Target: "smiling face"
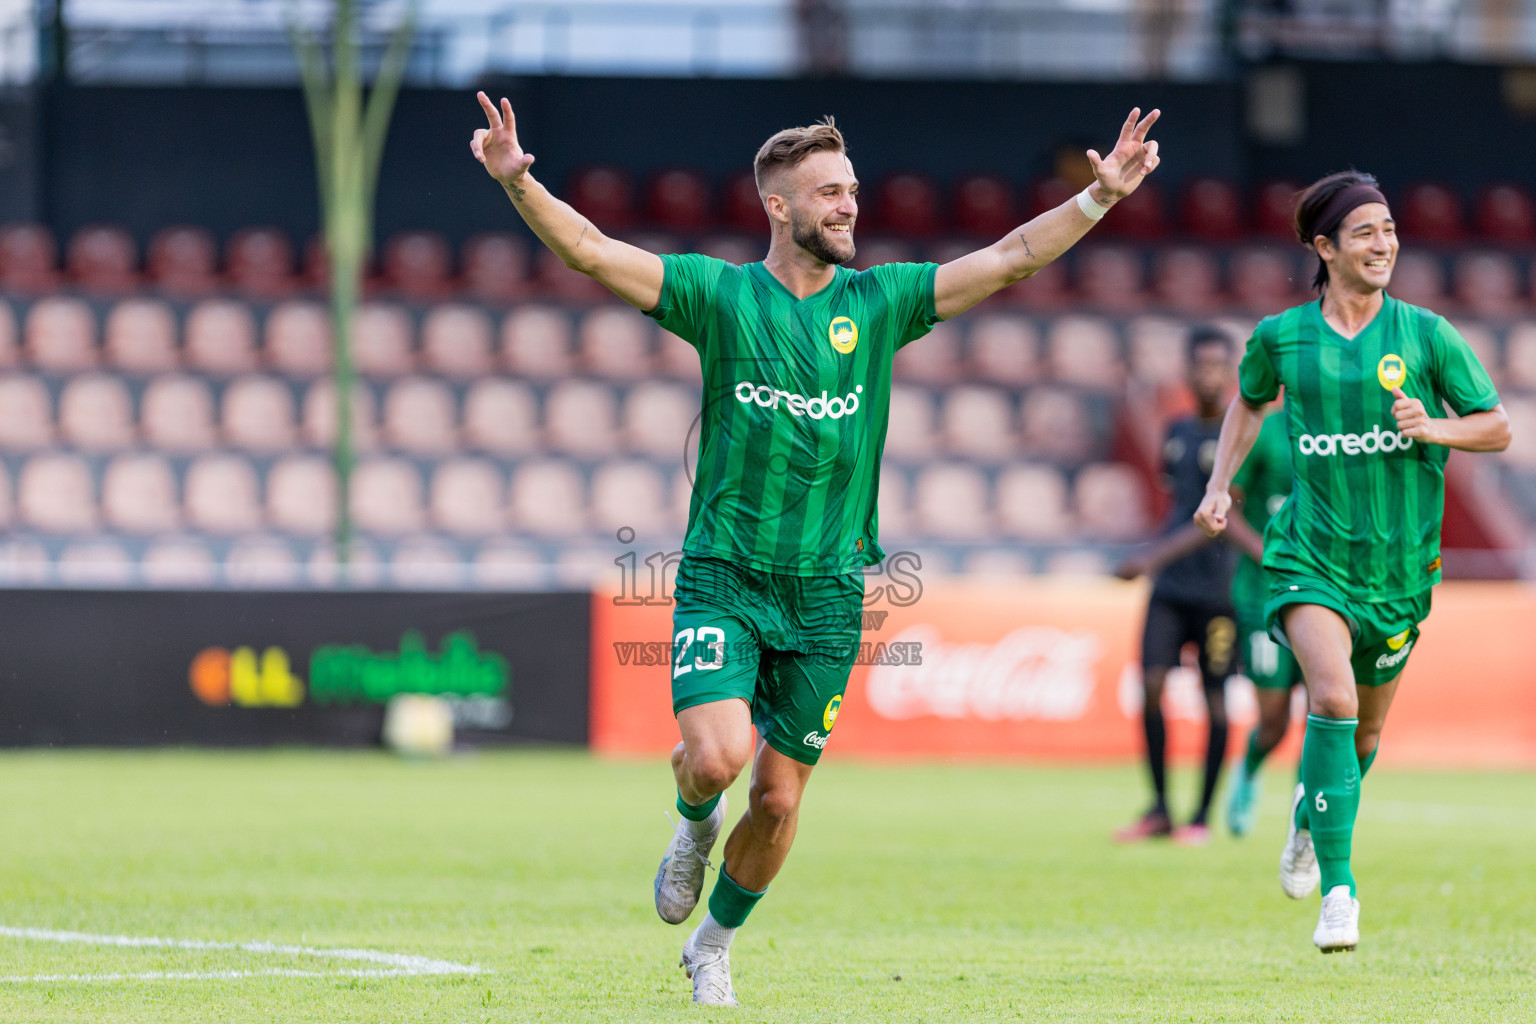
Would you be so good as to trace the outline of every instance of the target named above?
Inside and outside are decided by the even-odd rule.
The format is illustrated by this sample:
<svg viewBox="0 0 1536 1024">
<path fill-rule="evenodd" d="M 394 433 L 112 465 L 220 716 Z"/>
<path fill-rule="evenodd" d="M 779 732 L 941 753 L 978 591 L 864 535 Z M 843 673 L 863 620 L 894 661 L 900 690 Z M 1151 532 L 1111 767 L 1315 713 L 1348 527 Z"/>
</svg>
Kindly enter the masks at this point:
<svg viewBox="0 0 1536 1024">
<path fill-rule="evenodd" d="M 797 165 L 781 172 L 773 183 L 774 189 L 765 199 L 776 229 L 787 228 L 795 245 L 821 263 L 839 265 L 848 263 L 855 255 L 853 229 L 858 213 L 858 182 L 850 162 L 844 153 L 824 150 L 812 153 Z"/>
<path fill-rule="evenodd" d="M 1387 206 L 1380 203 L 1367 203 L 1350 212 L 1337 231 L 1337 244 L 1325 236 L 1318 236 L 1314 241 L 1317 252 L 1328 268 L 1329 286 L 1357 293 L 1366 293 L 1385 289 L 1390 281 L 1400 244 L 1395 231 L 1395 223 Z"/>
</svg>

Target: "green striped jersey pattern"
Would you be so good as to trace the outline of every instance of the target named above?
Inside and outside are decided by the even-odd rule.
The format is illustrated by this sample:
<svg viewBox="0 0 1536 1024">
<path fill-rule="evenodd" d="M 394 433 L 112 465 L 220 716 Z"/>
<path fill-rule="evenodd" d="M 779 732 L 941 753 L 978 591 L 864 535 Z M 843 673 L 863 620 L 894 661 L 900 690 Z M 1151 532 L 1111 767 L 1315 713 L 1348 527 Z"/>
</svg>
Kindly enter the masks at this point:
<svg viewBox="0 0 1536 1024">
<path fill-rule="evenodd" d="M 1440 580 L 1439 552 L 1445 465 L 1449 448 L 1415 442 L 1397 433 L 1389 386 L 1400 386 L 1409 397 L 1420 399 L 1431 416 L 1444 417 L 1446 405 L 1460 416 L 1492 408 L 1500 400 L 1490 378 L 1464 339 L 1444 318 L 1386 296 L 1382 310 L 1358 336 L 1348 340 L 1328 326 L 1316 301 L 1262 320 L 1250 340 L 1240 368 L 1241 394 L 1254 407 L 1272 401 L 1283 385 L 1287 433 L 1294 466 L 1294 491 L 1266 528 L 1264 567 L 1323 577 L 1359 601 L 1387 601 L 1418 594 Z"/>
<path fill-rule="evenodd" d="M 1248 525 L 1262 535 L 1274 514 L 1290 494 L 1292 487 L 1292 466 L 1285 414 L 1276 412 L 1266 417 L 1255 444 L 1234 478 L 1233 484 L 1242 489 L 1244 495 L 1243 516 Z M 1269 588 L 1263 569 L 1251 558 L 1244 554 L 1234 576 L 1232 592 L 1234 607 L 1257 614 L 1268 600 Z"/>
<path fill-rule="evenodd" d="M 699 350 L 704 380 L 697 460 L 691 471 L 693 488 L 684 554 L 724 559 L 762 571 L 808 576 L 846 574 L 884 559 L 878 543 L 877 502 L 880 460 L 887 428 L 893 355 L 901 346 L 927 333 L 938 320 L 934 303 L 935 264 L 886 264 L 859 273 L 839 267 L 826 288 L 799 300 L 760 263 L 739 266 L 698 254 L 664 255 L 665 275 L 660 304 L 647 314 Z"/>
</svg>

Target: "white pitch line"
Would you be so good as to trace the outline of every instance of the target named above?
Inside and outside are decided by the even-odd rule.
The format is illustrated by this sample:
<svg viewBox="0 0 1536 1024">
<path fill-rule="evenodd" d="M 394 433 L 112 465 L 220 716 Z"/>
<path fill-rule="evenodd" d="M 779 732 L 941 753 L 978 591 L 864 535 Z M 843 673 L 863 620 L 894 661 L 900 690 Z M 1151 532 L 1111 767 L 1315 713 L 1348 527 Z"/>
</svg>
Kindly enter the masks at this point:
<svg viewBox="0 0 1536 1024">
<path fill-rule="evenodd" d="M 262 941 L 232 942 L 97 934 L 0 925 L 0 936 L 33 941 L 125 947 L 177 949 L 199 951 L 238 951 L 267 955 L 298 956 L 370 962 L 382 965 L 386 969 L 357 969 L 330 971 L 308 971 L 297 969 L 236 970 L 200 972 L 142 972 L 138 973 L 0 976 L 0 983 L 71 981 L 94 982 L 128 980 L 207 980 L 270 976 L 297 977 L 395 977 L 436 975 L 479 974 L 479 966 L 414 955 L 348 948 L 322 948 Z"/>
</svg>

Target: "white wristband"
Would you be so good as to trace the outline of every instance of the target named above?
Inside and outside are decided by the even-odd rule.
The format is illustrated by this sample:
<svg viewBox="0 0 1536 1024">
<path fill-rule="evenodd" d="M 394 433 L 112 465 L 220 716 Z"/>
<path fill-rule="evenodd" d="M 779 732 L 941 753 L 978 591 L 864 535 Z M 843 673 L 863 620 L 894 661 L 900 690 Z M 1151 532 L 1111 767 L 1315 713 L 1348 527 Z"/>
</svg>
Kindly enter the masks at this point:
<svg viewBox="0 0 1536 1024">
<path fill-rule="evenodd" d="M 1089 186 L 1075 196 L 1082 213 L 1094 222 L 1103 218 L 1108 209 L 1090 196 Z"/>
</svg>

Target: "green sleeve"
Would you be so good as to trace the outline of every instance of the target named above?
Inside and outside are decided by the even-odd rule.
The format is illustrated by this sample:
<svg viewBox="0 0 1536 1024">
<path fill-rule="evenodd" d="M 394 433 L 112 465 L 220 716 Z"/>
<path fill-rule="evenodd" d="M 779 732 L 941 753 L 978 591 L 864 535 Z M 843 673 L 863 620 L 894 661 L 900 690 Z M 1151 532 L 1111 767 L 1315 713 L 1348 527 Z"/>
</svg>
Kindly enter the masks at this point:
<svg viewBox="0 0 1536 1024">
<path fill-rule="evenodd" d="M 870 270 L 888 303 L 890 329 L 895 337 L 897 349 L 929 332 L 939 320 L 935 303 L 935 278 L 938 265 L 932 262 L 919 264 L 909 263 L 894 263 L 877 266 Z"/>
<path fill-rule="evenodd" d="M 654 309 L 646 311 L 646 315 L 658 321 L 662 327 L 698 348 L 705 324 L 714 307 L 721 272 L 730 265 L 724 261 L 700 254 L 669 254 L 660 256 L 664 266 L 664 277 L 660 301 Z"/>
<path fill-rule="evenodd" d="M 1243 400 L 1252 407 L 1263 407 L 1276 398 L 1279 392 L 1279 378 L 1263 339 L 1263 323 L 1261 322 L 1250 338 L 1239 368 L 1240 393 Z"/>
<path fill-rule="evenodd" d="M 1467 342 L 1444 317 L 1439 317 L 1432 335 L 1432 348 L 1435 377 L 1433 384 L 1436 393 L 1459 417 L 1490 409 L 1499 403 L 1499 396 L 1488 374 Z"/>
</svg>

